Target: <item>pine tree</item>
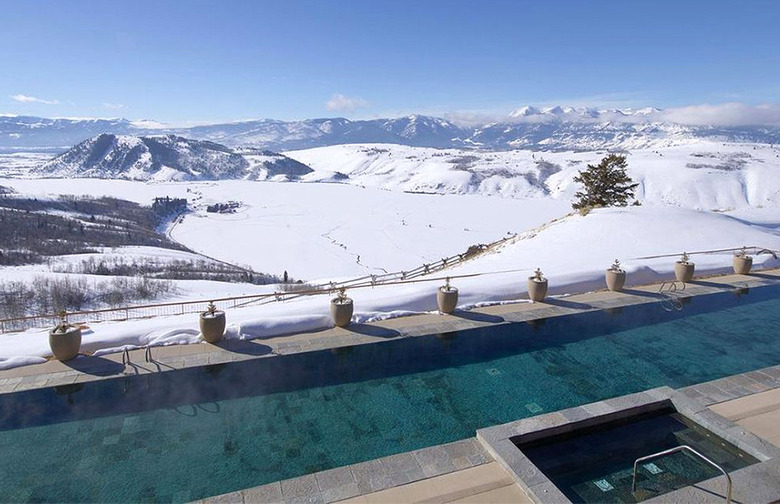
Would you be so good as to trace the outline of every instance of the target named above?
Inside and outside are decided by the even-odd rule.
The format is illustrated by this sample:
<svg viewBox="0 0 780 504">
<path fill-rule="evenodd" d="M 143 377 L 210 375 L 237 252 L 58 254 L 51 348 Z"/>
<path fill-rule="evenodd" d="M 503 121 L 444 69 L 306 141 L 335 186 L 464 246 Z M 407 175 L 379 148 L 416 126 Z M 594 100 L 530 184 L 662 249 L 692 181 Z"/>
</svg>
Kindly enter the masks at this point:
<svg viewBox="0 0 780 504">
<path fill-rule="evenodd" d="M 626 173 L 627 164 L 625 155 L 610 154 L 601 160 L 598 165 L 588 165 L 587 170 L 579 172 L 578 176 L 574 177 L 574 181 L 583 185 L 585 191 L 579 191 L 574 194 L 576 199 L 572 205 L 574 209 L 585 209 L 593 207 L 620 206 L 627 206 L 629 198 L 634 198 L 634 190 L 639 184 L 634 182 Z"/>
</svg>

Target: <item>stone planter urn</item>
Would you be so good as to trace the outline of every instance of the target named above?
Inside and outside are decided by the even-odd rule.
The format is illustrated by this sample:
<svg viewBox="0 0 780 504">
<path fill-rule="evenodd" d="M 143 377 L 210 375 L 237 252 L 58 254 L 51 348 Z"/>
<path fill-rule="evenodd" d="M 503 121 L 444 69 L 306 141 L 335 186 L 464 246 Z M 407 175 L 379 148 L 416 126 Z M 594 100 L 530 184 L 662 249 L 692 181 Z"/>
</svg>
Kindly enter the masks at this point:
<svg viewBox="0 0 780 504">
<path fill-rule="evenodd" d="M 82 337 L 81 329 L 67 322 L 67 314 L 63 310 L 60 314 L 60 323 L 55 327 L 49 331 L 49 342 L 50 348 L 55 358 L 61 361 L 66 361 L 75 357 L 79 354 Z"/>
<path fill-rule="evenodd" d="M 683 283 L 687 283 L 691 281 L 694 274 L 695 264 L 689 260 L 689 256 L 684 252 L 681 259 L 675 263 L 675 274 L 676 280 Z"/>
<path fill-rule="evenodd" d="M 548 288 L 548 280 L 543 277 L 541 270 L 537 268 L 534 273 L 534 276 L 529 277 L 527 284 L 529 297 L 532 302 L 542 302 L 546 296 Z"/>
<path fill-rule="evenodd" d="M 200 331 L 203 340 L 209 343 L 215 343 L 221 340 L 225 332 L 226 322 L 225 312 L 217 309 L 213 302 L 209 302 L 207 311 L 201 313 L 199 319 Z"/>
<path fill-rule="evenodd" d="M 457 305 L 458 297 L 458 289 L 450 285 L 450 278 L 447 276 L 445 284 L 437 289 L 437 304 L 440 312 L 446 314 L 450 314 L 454 312 Z"/>
<path fill-rule="evenodd" d="M 733 269 L 735 274 L 748 275 L 752 267 L 752 257 L 748 255 L 745 247 L 743 247 L 741 251 L 736 254 L 733 258 Z"/>
<path fill-rule="evenodd" d="M 345 295 L 345 288 L 341 288 L 337 297 L 331 300 L 330 305 L 331 315 L 336 326 L 344 328 L 349 326 L 353 314 L 354 306 L 353 300 Z"/>
<path fill-rule="evenodd" d="M 618 292 L 622 291 L 626 278 L 626 272 L 621 268 L 618 260 L 616 259 L 609 269 L 606 270 L 605 279 L 608 290 Z"/>
</svg>

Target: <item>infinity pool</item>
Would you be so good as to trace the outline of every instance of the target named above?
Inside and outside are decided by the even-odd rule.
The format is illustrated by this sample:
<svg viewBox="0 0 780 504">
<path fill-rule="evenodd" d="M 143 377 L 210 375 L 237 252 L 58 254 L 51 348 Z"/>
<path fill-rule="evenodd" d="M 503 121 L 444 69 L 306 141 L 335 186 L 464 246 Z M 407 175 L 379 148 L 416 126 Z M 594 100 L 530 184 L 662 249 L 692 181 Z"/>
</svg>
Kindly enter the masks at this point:
<svg viewBox="0 0 780 504">
<path fill-rule="evenodd" d="M 84 385 L 0 395 L 0 501 L 181 502 L 474 436 L 475 429 L 664 385 L 677 388 L 780 363 L 780 287 L 765 287 L 694 298 L 679 311 L 657 302 L 612 312 L 598 312 L 433 336 L 401 339 L 331 351 L 321 351 L 102 381 Z"/>
</svg>

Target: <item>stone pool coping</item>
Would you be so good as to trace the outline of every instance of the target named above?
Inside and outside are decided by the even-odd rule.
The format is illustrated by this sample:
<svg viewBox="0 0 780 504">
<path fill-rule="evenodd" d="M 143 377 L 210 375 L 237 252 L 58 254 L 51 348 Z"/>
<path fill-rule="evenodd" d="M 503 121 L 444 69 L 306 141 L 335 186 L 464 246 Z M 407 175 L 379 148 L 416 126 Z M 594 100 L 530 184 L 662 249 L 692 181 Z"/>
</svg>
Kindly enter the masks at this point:
<svg viewBox="0 0 780 504">
<path fill-rule="evenodd" d="M 338 328 L 252 340 L 225 340 L 216 344 L 203 343 L 199 344 L 151 347 L 151 362 L 145 360 L 145 349 L 129 350 L 130 364 L 123 364 L 121 353 L 99 356 L 82 356 L 65 363 L 56 360 L 0 371 L 0 394 L 135 375 L 262 358 L 364 344 L 374 344 L 406 337 L 424 336 L 561 316 L 656 302 L 664 302 L 665 298 L 658 292 L 661 282 L 642 286 L 633 286 L 621 292 L 598 291 L 547 299 L 540 304 L 521 301 L 457 311 L 452 316 L 435 313 L 412 315 L 364 324 L 353 324 L 347 329 Z M 687 284 L 684 291 L 678 291 L 674 294 L 682 298 L 717 293 L 736 289 L 780 284 L 780 268 L 743 275 L 728 275 L 698 279 Z M 193 328 L 197 323 L 194 316 Z"/>
<path fill-rule="evenodd" d="M 571 502 L 535 464 L 515 445 L 514 441 L 525 442 L 536 440 L 671 406 L 688 418 L 758 459 L 759 463 L 729 473 L 733 480 L 734 502 L 774 502 L 780 499 L 780 448 L 768 442 L 711 410 L 710 406 L 723 401 L 743 397 L 780 386 L 780 365 L 675 390 L 665 386 L 637 393 L 549 413 L 483 429 L 477 430 L 477 438 L 493 458 L 498 461 L 534 501 L 548 503 L 567 503 Z M 649 499 L 643 502 L 691 502 L 708 501 L 714 498 L 725 498 L 726 485 L 721 476 Z"/>
</svg>

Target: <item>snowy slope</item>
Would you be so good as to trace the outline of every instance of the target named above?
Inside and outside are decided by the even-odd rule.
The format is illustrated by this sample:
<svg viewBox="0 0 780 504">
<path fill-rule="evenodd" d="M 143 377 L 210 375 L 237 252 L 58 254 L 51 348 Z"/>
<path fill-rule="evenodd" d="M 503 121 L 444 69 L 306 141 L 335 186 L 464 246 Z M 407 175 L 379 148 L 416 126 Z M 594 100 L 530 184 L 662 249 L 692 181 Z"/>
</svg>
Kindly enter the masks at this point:
<svg viewBox="0 0 780 504">
<path fill-rule="evenodd" d="M 597 164 L 607 151 L 585 152 L 478 151 L 420 148 L 397 145 L 369 144 L 365 145 L 344 145 L 288 152 L 284 154 L 313 168 L 314 172 L 304 177 L 305 181 L 329 179 L 337 172 L 347 175 L 343 183 L 394 190 L 450 194 L 477 194 L 517 198 L 550 198 L 569 201 L 579 188 L 572 179 L 589 164 Z M 690 208 L 716 210 L 763 206 L 777 206 L 780 202 L 780 149 L 777 145 L 720 143 L 699 141 L 691 144 L 661 149 L 641 149 L 627 152 L 630 176 L 640 184 L 637 193 L 638 200 L 648 203 L 661 203 Z"/>
</svg>

